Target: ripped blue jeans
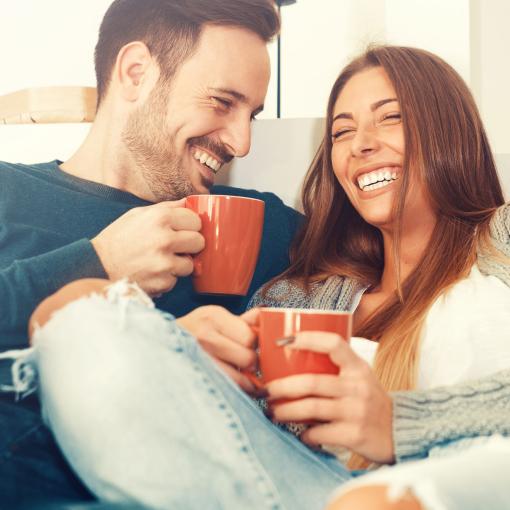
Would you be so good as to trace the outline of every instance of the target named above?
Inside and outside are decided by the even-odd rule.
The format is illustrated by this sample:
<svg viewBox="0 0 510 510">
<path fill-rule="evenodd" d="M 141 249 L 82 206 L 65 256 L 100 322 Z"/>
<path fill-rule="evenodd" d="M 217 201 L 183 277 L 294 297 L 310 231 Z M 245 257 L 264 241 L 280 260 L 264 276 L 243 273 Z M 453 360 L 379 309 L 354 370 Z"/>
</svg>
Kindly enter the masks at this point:
<svg viewBox="0 0 510 510">
<path fill-rule="evenodd" d="M 335 458 L 327 454 L 310 450 L 292 435 L 279 429 L 268 420 L 253 401 L 225 376 L 191 336 L 176 326 L 172 318 L 152 308 L 137 297 L 108 297 L 93 296 L 70 303 L 34 335 L 35 348 L 17 361 L 15 382 L 18 390 L 25 393 L 34 390 L 37 370 L 42 414 L 69 463 L 88 488 L 102 501 L 140 504 L 155 508 L 206 509 L 323 509 L 330 493 L 351 475 Z"/>
<path fill-rule="evenodd" d="M 429 459 L 382 470 L 355 480 L 335 457 L 309 449 L 293 436 L 273 425 L 262 413 L 256 404 L 222 373 L 192 337 L 177 326 L 171 317 L 154 309 L 151 302 L 143 294 L 125 295 L 126 284 L 120 282 L 112 287 L 107 299 L 93 296 L 73 302 L 57 313 L 34 337 L 35 349 L 9 354 L 17 359 L 13 372 L 14 389 L 23 394 L 38 389 L 44 419 L 52 431 L 67 460 L 84 483 L 101 501 L 158 508 L 199 509 L 323 509 L 334 491 L 341 487 L 343 491 L 365 483 L 386 483 L 397 492 L 407 487 L 414 491 L 426 510 L 498 508 L 508 508 L 506 475 L 510 466 L 510 439 L 495 447 L 486 445 L 439 459 Z"/>
</svg>

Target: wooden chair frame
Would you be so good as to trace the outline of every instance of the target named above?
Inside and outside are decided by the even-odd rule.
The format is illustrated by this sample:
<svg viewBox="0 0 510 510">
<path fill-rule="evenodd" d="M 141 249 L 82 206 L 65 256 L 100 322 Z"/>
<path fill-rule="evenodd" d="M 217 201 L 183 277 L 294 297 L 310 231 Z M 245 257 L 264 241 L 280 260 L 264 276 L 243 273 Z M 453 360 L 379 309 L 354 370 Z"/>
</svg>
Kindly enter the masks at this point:
<svg viewBox="0 0 510 510">
<path fill-rule="evenodd" d="M 95 116 L 97 95 L 95 87 L 44 87 L 27 89 L 0 96 L 0 124 L 62 123 L 71 123 L 92 122 Z"/>
</svg>

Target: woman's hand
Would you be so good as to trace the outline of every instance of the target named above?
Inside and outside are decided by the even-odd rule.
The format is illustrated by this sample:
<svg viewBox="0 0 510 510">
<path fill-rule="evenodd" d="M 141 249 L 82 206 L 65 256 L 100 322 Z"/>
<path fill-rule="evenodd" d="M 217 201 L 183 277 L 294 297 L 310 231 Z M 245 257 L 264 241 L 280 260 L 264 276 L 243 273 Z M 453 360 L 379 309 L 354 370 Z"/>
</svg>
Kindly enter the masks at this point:
<svg viewBox="0 0 510 510">
<path fill-rule="evenodd" d="M 256 394 L 257 390 L 254 384 L 240 370 L 253 371 L 256 365 L 256 356 L 255 349 L 256 335 L 251 327 L 255 325 L 258 318 L 259 310 L 254 308 L 240 316 L 236 316 L 220 306 L 202 306 L 175 321 L 183 328 L 196 337 L 204 350 L 210 354 L 213 359 L 220 367 L 228 375 L 247 393 Z"/>
<path fill-rule="evenodd" d="M 369 365 L 355 354 L 346 342 L 338 335 L 332 333 L 314 332 L 303 332 L 296 335 L 296 341 L 287 347 L 307 350 L 329 354 L 332 361 L 339 366 L 341 371 L 339 376 L 331 375 L 309 374 L 292 376 L 273 381 L 266 385 L 269 395 L 270 409 L 275 420 L 282 422 L 310 421 L 319 423 L 308 428 L 301 436 L 302 441 L 310 445 L 328 445 L 345 447 L 377 463 L 394 463 L 394 455 L 392 425 L 392 400 L 388 393 L 383 389 Z M 292 402 L 270 405 L 277 399 L 299 399 Z"/>
</svg>

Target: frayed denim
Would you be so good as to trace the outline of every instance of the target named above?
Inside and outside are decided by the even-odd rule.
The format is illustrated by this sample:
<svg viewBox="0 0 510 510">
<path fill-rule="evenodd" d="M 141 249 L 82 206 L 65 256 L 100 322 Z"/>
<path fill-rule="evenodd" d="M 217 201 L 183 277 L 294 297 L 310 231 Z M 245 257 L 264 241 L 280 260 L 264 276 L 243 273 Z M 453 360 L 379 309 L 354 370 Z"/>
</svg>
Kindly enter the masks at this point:
<svg viewBox="0 0 510 510">
<path fill-rule="evenodd" d="M 102 501 L 140 504 L 155 508 L 206 509 L 240 508 L 249 509 L 323 509 L 331 490 L 350 477 L 350 473 L 331 455 L 310 450 L 293 436 L 275 426 L 265 417 L 256 404 L 225 376 L 191 336 L 179 328 L 171 317 L 148 306 L 135 297 L 120 299 L 91 296 L 71 303 L 58 312 L 34 337 L 35 348 L 16 361 L 14 370 L 19 392 L 25 393 L 33 389 L 36 367 L 43 416 L 70 464 L 87 487 Z"/>
</svg>

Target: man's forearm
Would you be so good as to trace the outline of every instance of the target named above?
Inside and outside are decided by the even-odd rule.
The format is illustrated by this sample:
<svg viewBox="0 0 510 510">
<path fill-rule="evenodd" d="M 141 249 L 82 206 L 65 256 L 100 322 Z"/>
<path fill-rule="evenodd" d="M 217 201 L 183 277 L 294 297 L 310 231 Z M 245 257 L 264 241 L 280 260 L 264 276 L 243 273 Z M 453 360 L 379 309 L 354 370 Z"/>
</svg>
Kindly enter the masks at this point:
<svg viewBox="0 0 510 510">
<path fill-rule="evenodd" d="M 0 350 L 22 346 L 19 340 L 21 336 L 26 334 L 28 319 L 38 303 L 67 283 L 79 278 L 90 277 L 106 277 L 100 262 L 89 240 L 84 239 L 41 255 L 21 260 L 17 260 L 0 271 Z"/>
</svg>

